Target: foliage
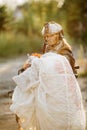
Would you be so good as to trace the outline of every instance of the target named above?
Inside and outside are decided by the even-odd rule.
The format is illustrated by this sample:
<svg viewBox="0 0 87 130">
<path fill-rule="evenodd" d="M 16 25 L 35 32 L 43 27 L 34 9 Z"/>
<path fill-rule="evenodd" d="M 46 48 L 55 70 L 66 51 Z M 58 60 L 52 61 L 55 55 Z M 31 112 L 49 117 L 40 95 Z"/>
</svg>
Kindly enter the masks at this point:
<svg viewBox="0 0 87 130">
<path fill-rule="evenodd" d="M 77 40 L 77 43 L 81 43 L 86 44 L 87 40 L 87 36 L 86 38 L 87 33 L 86 28 L 87 28 L 86 15 L 87 17 L 86 10 L 86 4 L 85 0 L 70 0 L 66 0 L 64 5 L 61 9 L 57 8 L 57 2 L 51 0 L 50 3 L 44 3 L 43 1 L 37 2 L 31 2 L 33 3 L 23 5 L 22 8 L 23 13 L 24 17 L 23 21 L 21 21 L 18 23 L 16 24 L 18 25 L 17 30 L 20 30 L 20 27 L 22 31 L 23 29 L 24 34 L 28 35 L 35 34 L 39 35 L 42 27 L 43 26 L 45 22 L 50 21 L 55 21 L 59 23 L 63 26 L 64 30 L 67 34 L 68 35 L 75 40 Z M 19 29 L 18 28 L 19 26 Z"/>
<path fill-rule="evenodd" d="M 79 77 L 87 77 L 87 70 L 83 71 L 85 72 L 79 74 Z"/>
<path fill-rule="evenodd" d="M 76 40 L 77 40 L 78 43 L 80 41 L 84 43 L 82 44 L 86 44 L 87 40 L 87 36 L 86 38 L 87 33 L 86 28 L 87 30 L 87 23 L 86 19 L 87 15 L 86 9 L 87 3 L 85 0 L 79 0 L 75 1 L 77 0 L 73 0 L 69 1 L 71 0 L 66 0 L 64 7 L 66 13 L 65 13 L 67 21 L 66 22 L 66 26 L 68 34 Z"/>
<path fill-rule="evenodd" d="M 6 8 L 6 6 L 1 6 L 0 9 L 0 31 L 5 30 L 6 30 L 6 25 L 8 22 L 8 16 Z"/>
<path fill-rule="evenodd" d="M 57 22 L 62 25 L 65 33 L 65 35 L 68 39 L 69 43 L 75 42 L 77 44 L 83 44 L 85 47 L 87 44 L 87 30 L 86 32 L 87 24 L 86 19 L 87 15 L 86 10 L 86 5 L 87 5 L 85 0 L 66 0 L 64 6 L 63 4 L 62 8 L 57 8 L 57 2 L 52 0 L 48 3 L 45 3 L 41 0 L 42 1 L 38 2 L 27 3 L 21 6 L 19 6 L 17 7 L 22 14 L 23 16 L 23 18 L 18 20 L 14 16 L 14 12 L 10 11 L 9 12 L 5 6 L 0 7 L 0 32 L 1 30 L 0 37 L 0 56 L 3 57 L 8 56 L 8 57 L 12 54 L 16 55 L 25 54 L 28 52 L 31 52 L 36 50 L 40 51 L 40 49 L 42 45 L 41 30 L 44 24 L 45 23 L 49 21 L 53 21 Z"/>
<path fill-rule="evenodd" d="M 17 34 L 17 35 L 13 33 L 1 33 L 0 38 L 0 58 L 11 57 L 17 56 L 20 55 L 24 55 L 22 54 L 26 55 L 27 53 L 38 52 L 36 51 L 40 52 L 41 50 L 41 39 L 37 37 L 39 36 L 35 36 L 34 39 L 29 39 L 31 38 L 26 37 L 22 34 Z"/>
<path fill-rule="evenodd" d="M 58 9 L 59 8 L 55 8 L 53 7 L 57 7 L 56 4 L 56 2 L 54 1 L 50 1 L 52 2 L 45 4 L 47 3 L 43 3 L 42 1 L 40 2 L 36 2 L 38 3 L 33 2 L 29 4 L 26 4 L 21 7 L 22 8 L 21 12 L 22 10 L 23 16 L 24 18 L 21 20 L 17 22 L 16 23 L 17 27 L 16 25 L 16 31 L 20 32 L 20 31 L 24 33 L 26 35 L 31 35 L 33 34 L 40 35 L 41 29 L 45 22 L 52 20 L 52 21 L 55 20 L 57 15 L 56 12 Z"/>
</svg>

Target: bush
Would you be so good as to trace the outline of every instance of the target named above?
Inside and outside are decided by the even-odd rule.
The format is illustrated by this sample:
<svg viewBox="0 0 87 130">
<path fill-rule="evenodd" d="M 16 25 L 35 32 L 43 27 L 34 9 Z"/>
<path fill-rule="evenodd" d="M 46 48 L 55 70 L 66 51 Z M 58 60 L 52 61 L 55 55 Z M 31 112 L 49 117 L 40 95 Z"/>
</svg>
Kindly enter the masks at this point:
<svg viewBox="0 0 87 130">
<path fill-rule="evenodd" d="M 11 57 L 23 55 L 29 53 L 36 52 L 40 52 L 41 44 L 41 38 L 37 36 L 31 37 L 33 38 L 27 37 L 21 34 L 7 33 L 1 33 L 0 38 L 0 58 Z"/>
</svg>

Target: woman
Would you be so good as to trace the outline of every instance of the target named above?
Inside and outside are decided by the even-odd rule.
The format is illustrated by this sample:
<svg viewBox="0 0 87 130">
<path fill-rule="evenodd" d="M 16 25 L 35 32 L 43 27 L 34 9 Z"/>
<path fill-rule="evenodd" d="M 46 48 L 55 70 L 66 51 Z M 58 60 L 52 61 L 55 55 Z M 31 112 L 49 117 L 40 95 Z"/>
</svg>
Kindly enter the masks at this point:
<svg viewBox="0 0 87 130">
<path fill-rule="evenodd" d="M 59 24 L 52 21 L 47 23 L 46 23 L 43 28 L 42 30 L 42 34 L 44 38 L 43 53 L 52 52 L 63 55 L 64 56 L 67 58 L 72 68 L 73 72 L 77 78 L 78 74 L 77 76 L 77 70 L 75 70 L 79 68 L 79 66 L 75 66 L 75 59 L 73 55 L 71 47 L 67 42 L 64 37 L 64 33 L 61 25 L 59 25 Z M 30 67 L 28 66 L 30 65 L 25 63 L 23 67 L 23 71 L 24 70 L 28 67 Z"/>
<path fill-rule="evenodd" d="M 27 63 L 32 65 L 24 71 L 24 72 L 19 75 L 14 77 L 13 80 L 16 82 L 17 86 L 14 92 L 12 100 L 13 100 L 13 104 L 11 105 L 11 109 L 20 119 L 20 124 L 24 130 L 85 130 L 85 113 L 82 101 L 82 97 L 80 89 L 71 67 L 66 57 L 59 54 L 57 54 L 53 52 L 49 52 L 39 57 L 35 56 L 30 56 L 28 60 L 30 61 Z M 52 46 L 52 42 L 54 42 L 56 38 L 53 38 L 53 36 L 49 38 L 48 38 L 46 42 L 51 44 Z M 57 28 L 53 29 L 48 26 L 50 31 L 51 29 L 55 33 L 56 30 L 60 29 L 58 25 Z M 44 31 L 41 32 L 45 32 L 45 29 Z"/>
<path fill-rule="evenodd" d="M 68 60 L 72 68 L 73 72 L 77 78 L 77 70 L 75 70 L 79 68 L 77 67 L 79 66 L 75 67 L 75 59 L 73 55 L 71 47 L 67 42 L 64 37 L 64 33 L 61 25 L 59 25 L 59 24 L 52 21 L 53 22 L 49 22 L 45 24 L 42 30 L 42 34 L 44 37 L 44 45 L 43 49 L 44 47 L 43 52 L 45 53 L 50 51 L 55 53 L 60 54 L 66 57 Z"/>
</svg>

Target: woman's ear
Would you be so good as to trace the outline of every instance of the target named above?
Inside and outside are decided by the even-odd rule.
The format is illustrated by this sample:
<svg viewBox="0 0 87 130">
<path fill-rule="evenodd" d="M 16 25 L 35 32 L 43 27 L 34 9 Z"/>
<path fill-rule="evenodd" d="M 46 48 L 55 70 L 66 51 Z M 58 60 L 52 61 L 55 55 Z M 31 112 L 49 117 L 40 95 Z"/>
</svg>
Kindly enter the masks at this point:
<svg viewBox="0 0 87 130">
<path fill-rule="evenodd" d="M 62 36 L 64 36 L 64 31 L 62 29 L 61 32 Z"/>
<path fill-rule="evenodd" d="M 62 29 L 59 33 L 59 37 L 61 41 L 64 36 L 63 30 Z"/>
</svg>

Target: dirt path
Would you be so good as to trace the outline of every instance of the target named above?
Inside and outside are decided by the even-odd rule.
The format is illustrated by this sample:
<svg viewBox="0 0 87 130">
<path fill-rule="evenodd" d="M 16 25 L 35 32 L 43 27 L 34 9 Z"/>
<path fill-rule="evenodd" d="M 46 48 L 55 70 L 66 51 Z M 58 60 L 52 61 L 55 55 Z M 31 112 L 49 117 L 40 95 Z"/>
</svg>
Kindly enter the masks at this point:
<svg viewBox="0 0 87 130">
<path fill-rule="evenodd" d="M 12 113 L 9 108 L 11 103 L 11 99 L 8 95 L 8 92 L 13 89 L 15 88 L 15 84 L 12 80 L 12 77 L 15 75 L 17 75 L 17 70 L 19 69 L 26 59 L 26 57 L 22 57 L 24 58 L 15 59 L 15 60 L 6 61 L 5 63 L 1 63 L 0 66 L 0 130 L 18 130 L 18 127 L 15 119 L 15 115 L 13 114 Z M 78 81 L 80 85 L 82 93 L 84 105 L 87 112 L 87 78 L 79 78 Z"/>
<path fill-rule="evenodd" d="M 11 103 L 11 99 L 8 95 L 8 92 L 12 90 L 13 88 L 14 90 L 15 84 L 12 79 L 13 76 L 18 74 L 17 73 L 17 72 L 20 67 L 21 69 L 21 66 L 24 62 L 26 60 L 26 56 L 25 58 L 23 57 L 24 58 L 15 59 L 14 61 L 12 60 L 4 62 L 6 63 L 1 63 L 0 66 L 0 130 L 18 130 L 18 127 L 15 119 L 15 115 L 11 112 L 9 108 L 10 108 Z"/>
</svg>

